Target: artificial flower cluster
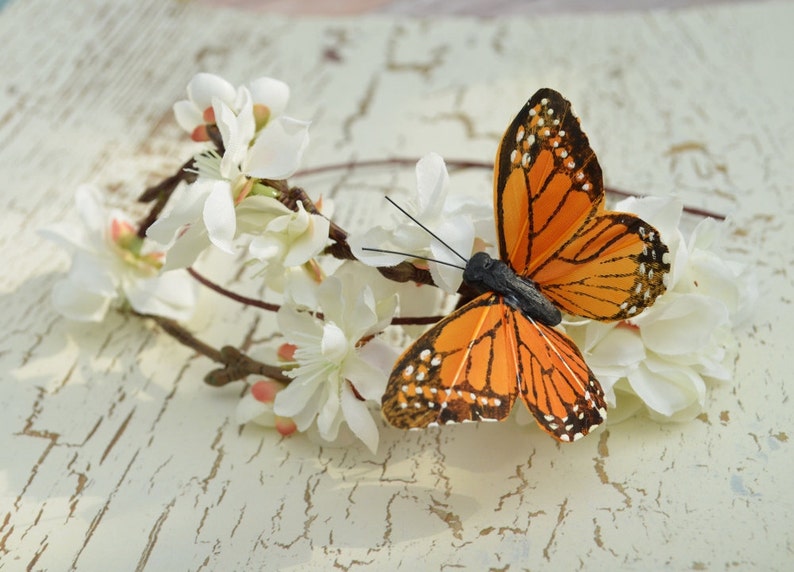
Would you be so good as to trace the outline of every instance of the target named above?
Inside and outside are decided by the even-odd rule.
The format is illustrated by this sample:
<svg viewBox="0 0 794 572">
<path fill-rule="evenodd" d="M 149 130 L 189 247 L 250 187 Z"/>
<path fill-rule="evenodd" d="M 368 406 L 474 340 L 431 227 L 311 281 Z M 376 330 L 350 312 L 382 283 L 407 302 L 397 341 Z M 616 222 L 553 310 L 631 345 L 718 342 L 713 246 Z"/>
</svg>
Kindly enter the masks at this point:
<svg viewBox="0 0 794 572">
<path fill-rule="evenodd" d="M 197 74 L 187 86 L 188 98 L 173 105 L 177 122 L 194 140 L 208 145 L 173 177 L 144 193 L 140 200 L 154 203 L 149 217 L 137 226 L 120 211 L 105 212 L 99 191 L 82 186 L 75 195 L 82 225 L 54 224 L 44 234 L 72 248 L 74 255 L 70 273 L 53 287 L 55 309 L 70 319 L 100 322 L 113 306 L 156 320 L 171 334 L 195 309 L 197 280 L 212 285 L 191 267 L 211 246 L 261 266 L 257 276 L 282 297 L 280 306 L 262 301 L 259 306 L 274 311 L 283 340 L 266 364 L 229 348 L 204 353 L 226 367 L 208 375 L 207 382 L 215 385 L 265 372 L 266 378 L 253 380 L 237 411 L 238 420 L 273 427 L 282 435 L 308 431 L 331 443 L 350 433 L 375 452 L 379 438 L 378 409 L 390 371 L 399 351 L 385 332 L 403 317 L 404 337 L 415 337 L 422 321 L 405 318 L 438 314 L 442 300 L 437 287 L 453 295 L 461 285 L 462 271 L 444 262 L 457 263 L 450 248 L 466 257 L 495 243 L 489 193 L 481 203 L 462 200 L 451 193 L 445 160 L 431 153 L 416 163 L 416 194 L 403 208 L 445 239 L 447 247 L 396 215 L 391 225 L 363 228 L 350 235 L 329 220 L 330 209 L 286 182 L 297 172 L 309 140 L 309 123 L 285 115 L 290 92 L 285 83 L 264 77 L 239 88 L 212 74 Z M 565 321 L 563 327 L 576 342 L 604 388 L 616 420 L 644 407 L 656 418 L 678 420 L 695 416 L 703 407 L 707 380 L 729 380 L 735 344 L 732 330 L 745 314 L 752 295 L 741 268 L 718 257 L 719 223 L 708 218 L 685 240 L 677 226 L 682 207 L 675 199 L 628 199 L 617 205 L 620 210 L 634 212 L 660 230 L 672 254 L 671 283 L 655 305 L 631 320 L 610 324 L 587 320 Z M 183 331 L 179 341 L 194 339 Z"/>
</svg>

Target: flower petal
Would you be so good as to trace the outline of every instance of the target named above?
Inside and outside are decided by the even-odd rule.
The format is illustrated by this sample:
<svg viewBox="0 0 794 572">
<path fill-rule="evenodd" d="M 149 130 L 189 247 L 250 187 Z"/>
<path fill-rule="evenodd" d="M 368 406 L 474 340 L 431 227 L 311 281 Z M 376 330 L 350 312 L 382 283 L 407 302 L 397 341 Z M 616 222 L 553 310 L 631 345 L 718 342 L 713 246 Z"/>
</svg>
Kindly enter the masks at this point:
<svg viewBox="0 0 794 572">
<path fill-rule="evenodd" d="M 179 236 L 172 246 L 168 249 L 165 262 L 162 269 L 164 272 L 177 269 L 189 267 L 195 262 L 199 255 L 207 249 L 211 243 L 203 225 L 194 224 L 187 229 L 184 233 Z"/>
<path fill-rule="evenodd" d="M 334 323 L 327 321 L 323 328 L 323 335 L 321 343 L 321 352 L 324 358 L 330 362 L 336 364 L 341 363 L 347 354 L 350 346 L 344 332 Z"/>
<path fill-rule="evenodd" d="M 236 113 L 227 105 L 218 99 L 213 100 L 218 125 L 224 145 L 224 153 L 220 165 L 220 172 L 223 177 L 229 180 L 233 179 L 241 172 L 239 167 L 245 160 L 252 140 L 255 134 L 255 122 L 250 95 L 247 90 L 240 91 L 242 96 L 241 106 Z"/>
<path fill-rule="evenodd" d="M 195 306 L 197 295 L 197 291 L 195 283 L 185 271 L 178 270 L 167 272 L 147 280 L 136 280 L 125 285 L 124 290 L 126 297 L 133 309 L 144 314 L 152 314 L 162 316 L 176 320 L 187 320 L 192 316 Z"/>
<path fill-rule="evenodd" d="M 348 240 L 352 251 L 358 260 L 365 264 L 372 266 L 394 266 L 407 259 L 414 253 L 399 254 L 378 252 L 363 249 L 368 248 L 376 248 L 392 250 L 401 248 L 394 243 L 394 235 L 391 231 L 381 226 L 377 226 L 370 229 L 365 232 L 351 234 Z"/>
<path fill-rule="evenodd" d="M 236 232 L 236 217 L 234 203 L 228 183 L 218 180 L 214 185 L 213 191 L 208 196 L 203 209 L 203 219 L 206 226 L 209 239 L 215 246 L 229 253 L 234 253 L 233 242 Z"/>
<path fill-rule="evenodd" d="M 204 120 L 202 111 L 194 102 L 187 100 L 182 100 L 174 103 L 172 107 L 176 121 L 181 128 L 188 133 L 192 134 L 196 127 L 203 124 Z"/>
<path fill-rule="evenodd" d="M 431 152 L 420 159 L 416 166 L 417 192 L 418 211 L 414 213 L 421 221 L 436 217 L 441 214 L 447 194 L 446 192 L 449 176 L 443 159 L 439 154 Z"/>
<path fill-rule="evenodd" d="M 629 374 L 628 379 L 631 387 L 649 408 L 665 416 L 671 416 L 689 407 L 694 403 L 702 405 L 702 401 L 705 393 L 705 386 L 702 379 L 688 367 L 677 367 L 654 360 L 650 358 Z"/>
<path fill-rule="evenodd" d="M 105 236 L 106 228 L 108 221 L 108 216 L 104 207 L 100 192 L 97 188 L 89 185 L 80 185 L 76 191 L 75 197 L 77 210 L 84 225 L 89 233 L 101 236 Z"/>
<path fill-rule="evenodd" d="M 329 391 L 326 391 L 326 398 L 317 415 L 317 426 L 322 437 L 328 441 L 332 441 L 336 439 L 341 419 L 337 417 L 340 409 L 340 399 L 337 391 Z M 329 380 L 325 383 L 331 384 L 333 380 Z"/>
<path fill-rule="evenodd" d="M 258 195 L 254 195 L 246 198 L 236 206 L 237 222 L 240 233 L 256 234 L 263 232 L 274 218 L 287 215 L 293 212 L 290 209 L 273 197 Z"/>
<path fill-rule="evenodd" d="M 339 324 L 344 324 L 347 311 L 347 304 L 349 296 L 344 296 L 344 291 L 342 282 L 340 278 L 335 276 L 331 276 L 324 280 L 318 289 L 318 302 L 324 313 L 325 320 Z"/>
<path fill-rule="evenodd" d="M 727 308 L 717 300 L 696 294 L 685 294 L 671 293 L 659 299 L 647 313 L 638 317 L 636 322 L 640 325 L 642 338 L 648 348 L 658 353 L 667 355 L 686 354 L 699 351 L 708 344 L 714 329 L 728 322 Z"/>
<path fill-rule="evenodd" d="M 679 199 L 671 197 L 658 197 L 649 196 L 645 197 L 628 197 L 616 203 L 615 210 L 635 214 L 656 228 L 662 235 L 666 239 L 676 233 L 683 210 L 683 204 Z"/>
<path fill-rule="evenodd" d="M 195 75 L 190 81 L 187 86 L 187 93 L 190 100 L 202 111 L 211 106 L 213 98 L 217 98 L 231 106 L 235 100 L 237 91 L 234 86 L 224 79 L 214 74 L 206 73 L 202 72 Z"/>
<path fill-rule="evenodd" d="M 398 356 L 396 350 L 391 346 L 378 340 L 372 340 L 359 349 L 356 355 L 346 360 L 341 373 L 342 377 L 349 380 L 363 398 L 380 403 L 388 381 L 388 373 L 391 369 Z"/>
<path fill-rule="evenodd" d="M 252 177 L 275 180 L 285 179 L 292 175 L 298 168 L 305 149 L 309 141 L 309 122 L 301 121 L 282 116 L 268 123 L 266 127 L 259 132 L 244 164 L 243 170 Z"/>
<path fill-rule="evenodd" d="M 299 347 L 303 346 L 309 341 L 315 340 L 319 342 L 323 333 L 323 324 L 319 319 L 305 312 L 299 312 L 287 305 L 282 305 L 276 316 L 279 328 L 288 342 L 298 345 Z"/>
<path fill-rule="evenodd" d="M 87 322 L 99 322 L 103 320 L 110 306 L 111 302 L 115 296 L 108 296 L 88 291 L 75 282 L 68 279 L 63 279 L 56 283 L 53 288 L 51 297 L 53 305 L 58 312 L 69 319 Z"/>
<path fill-rule="evenodd" d="M 310 215 L 310 223 L 306 230 L 291 242 L 290 246 L 284 258 L 283 264 L 288 267 L 301 265 L 307 262 L 321 251 L 325 246 L 330 228 L 330 221 L 323 216 L 315 215 Z"/>
<path fill-rule="evenodd" d="M 156 220 L 147 230 L 146 236 L 162 245 L 169 245 L 183 229 L 184 225 L 200 222 L 207 198 L 214 188 L 214 181 L 199 179 L 191 185 L 177 191 L 171 198 L 174 207 L 170 212 Z"/>
<path fill-rule="evenodd" d="M 474 242 L 474 227 L 465 216 L 454 221 L 448 220 L 443 222 L 437 227 L 436 234 L 442 236 L 448 247 L 435 241 L 430 243 L 431 257 L 436 260 L 449 263 L 443 264 L 431 262 L 427 265 L 436 284 L 449 293 L 455 293 L 462 282 L 463 270 L 449 265 L 465 266 L 465 262 L 458 255 L 465 257 L 470 256 Z"/>
<path fill-rule="evenodd" d="M 596 347 L 592 349 L 592 356 L 588 358 L 588 364 L 594 368 L 616 368 L 621 369 L 635 366 L 647 356 L 638 330 L 627 327 L 614 327 L 607 335 L 602 338 Z"/>
<path fill-rule="evenodd" d="M 293 267 L 291 268 L 286 268 L 284 276 L 285 280 L 284 290 L 285 302 L 296 307 L 310 309 L 318 308 L 317 291 L 319 285 L 312 275 L 303 267 Z"/>
<path fill-rule="evenodd" d="M 123 265 L 113 254 L 107 253 L 103 256 L 99 256 L 93 253 L 77 250 L 74 255 L 68 277 L 70 281 L 87 291 L 104 296 L 115 297 L 120 280 L 120 276 L 124 270 Z"/>
<path fill-rule="evenodd" d="M 345 420 L 352 431 L 369 449 L 374 454 L 377 450 L 379 439 L 379 432 L 370 412 L 364 403 L 356 398 L 349 384 L 345 384 L 341 393 L 341 404 L 342 410 Z"/>
<path fill-rule="evenodd" d="M 267 262 L 269 260 L 277 257 L 282 251 L 284 247 L 283 243 L 275 237 L 271 235 L 265 235 L 263 236 L 257 236 L 252 239 L 249 245 L 249 253 L 254 257 L 263 262 Z"/>
<path fill-rule="evenodd" d="M 274 412 L 272 403 L 263 403 L 255 399 L 249 390 L 238 403 L 235 413 L 236 420 L 240 424 L 245 424 L 253 421 L 260 425 L 268 427 L 274 427 L 276 423 L 276 416 Z"/>
<path fill-rule="evenodd" d="M 295 380 L 283 390 L 278 393 L 274 402 L 274 412 L 279 416 L 292 418 L 300 431 L 306 431 L 314 420 L 323 398 L 324 393 L 318 384 L 300 384 Z"/>
<path fill-rule="evenodd" d="M 271 115 L 271 119 L 279 116 L 283 114 L 288 102 L 290 94 L 290 89 L 287 84 L 279 80 L 267 77 L 261 77 L 249 83 L 249 89 L 254 103 L 264 104 L 269 108 Z"/>
</svg>

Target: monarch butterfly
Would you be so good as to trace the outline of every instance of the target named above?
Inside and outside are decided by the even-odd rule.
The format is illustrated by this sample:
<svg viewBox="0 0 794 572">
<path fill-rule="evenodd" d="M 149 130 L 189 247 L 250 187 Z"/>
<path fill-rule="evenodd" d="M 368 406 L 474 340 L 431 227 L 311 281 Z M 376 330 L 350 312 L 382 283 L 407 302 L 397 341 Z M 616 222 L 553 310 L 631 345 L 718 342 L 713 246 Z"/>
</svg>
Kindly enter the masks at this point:
<svg viewBox="0 0 794 572">
<path fill-rule="evenodd" d="M 560 441 L 569 442 L 582 438 L 607 418 L 603 390 L 572 340 L 554 327 L 561 322 L 561 311 L 578 316 L 606 321 L 629 319 L 648 306 L 665 290 L 664 277 L 669 270 L 667 248 L 654 228 L 634 215 L 605 210 L 601 168 L 567 100 L 555 90 L 542 89 L 532 96 L 508 127 L 497 151 L 494 173 L 494 206 L 499 255 L 497 260 L 482 252 L 474 254 L 466 264 L 463 279 L 480 294 L 433 326 L 405 350 L 394 366 L 382 402 L 382 411 L 389 424 L 405 429 L 469 421 L 503 420 L 519 396 L 542 429 Z"/>
</svg>

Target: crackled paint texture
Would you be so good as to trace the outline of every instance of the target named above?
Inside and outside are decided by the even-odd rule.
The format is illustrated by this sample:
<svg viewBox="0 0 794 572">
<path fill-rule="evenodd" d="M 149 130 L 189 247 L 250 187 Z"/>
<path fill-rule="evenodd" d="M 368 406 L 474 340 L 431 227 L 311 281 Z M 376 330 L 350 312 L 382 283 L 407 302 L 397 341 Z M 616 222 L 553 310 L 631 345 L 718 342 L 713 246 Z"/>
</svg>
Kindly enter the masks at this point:
<svg viewBox="0 0 794 572">
<path fill-rule="evenodd" d="M 0 13 L 2 95 L 0 101 L 0 170 L 3 174 L 0 293 L 2 312 L 0 431 L 0 570 L 90 570 L 415 569 L 419 560 L 429 569 L 782 569 L 792 558 L 792 424 L 790 358 L 793 352 L 791 245 L 794 138 L 790 65 L 792 4 L 764 3 L 645 14 L 567 15 L 499 20 L 291 19 L 217 10 L 187 2 L 93 0 L 66 4 L 29 0 L 12 4 Z M 95 182 L 110 189 L 113 204 L 128 204 L 140 189 L 175 169 L 191 153 L 169 111 L 192 74 L 206 69 L 241 82 L 267 73 L 293 85 L 290 114 L 313 120 L 308 166 L 387 156 L 417 157 L 432 150 L 450 158 L 491 160 L 504 127 L 532 91 L 547 84 L 573 100 L 611 185 L 650 194 L 678 193 L 688 204 L 733 214 L 726 255 L 753 266 L 762 292 L 751 324 L 740 332 L 735 382 L 710 388 L 705 414 L 685 425 L 659 425 L 642 418 L 609 427 L 571 446 L 558 445 L 535 429 L 519 429 L 512 422 L 405 433 L 384 428 L 380 450 L 322 448 L 303 436 L 284 439 L 253 427 L 239 429 L 232 416 L 243 385 L 215 390 L 200 381 L 211 365 L 141 321 L 113 315 L 101 326 L 73 325 L 54 315 L 47 296 L 67 258 L 35 234 L 36 227 L 71 216 L 73 190 L 80 182 Z M 382 209 L 382 193 L 410 189 L 412 171 L 371 169 L 305 178 L 302 185 L 335 200 L 341 223 L 350 226 Z M 208 341 L 254 348 L 278 341 L 273 316 L 244 310 L 205 291 L 199 318 L 190 325 Z M 455 191 L 491 194 L 489 173 L 453 175 Z M 206 267 L 235 289 L 244 289 L 235 272 L 212 258 Z"/>
</svg>

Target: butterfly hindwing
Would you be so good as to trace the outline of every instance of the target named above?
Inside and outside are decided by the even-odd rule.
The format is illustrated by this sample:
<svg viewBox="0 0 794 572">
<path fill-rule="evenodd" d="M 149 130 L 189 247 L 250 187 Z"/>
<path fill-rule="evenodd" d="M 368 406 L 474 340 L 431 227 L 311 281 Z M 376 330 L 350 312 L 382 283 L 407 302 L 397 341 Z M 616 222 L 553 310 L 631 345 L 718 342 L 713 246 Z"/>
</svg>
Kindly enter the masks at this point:
<svg viewBox="0 0 794 572">
<path fill-rule="evenodd" d="M 667 248 L 661 240 L 658 231 L 637 217 L 627 213 L 604 211 L 588 219 L 572 238 L 540 266 L 531 277 L 537 282 L 542 293 L 559 308 L 568 313 L 587 318 L 611 321 L 631 318 L 653 302 L 665 289 L 664 278 L 669 269 L 667 258 Z"/>
<path fill-rule="evenodd" d="M 513 316 L 513 324 L 518 350 L 518 361 L 521 373 L 521 381 L 519 385 L 519 395 L 535 418 L 540 427 L 560 441 L 570 442 L 577 440 L 591 431 L 606 419 L 606 405 L 602 388 L 572 340 L 560 331 L 530 319 L 517 312 Z"/>
<path fill-rule="evenodd" d="M 604 193 L 600 165 L 567 100 L 554 90 L 542 89 L 535 94 L 518 114 L 505 133 L 496 158 L 494 198 L 500 256 L 519 274 L 536 281 L 541 292 L 563 311 L 579 316 L 601 320 L 616 320 L 630 318 L 649 305 L 664 291 L 664 275 L 670 270 L 666 258 L 667 248 L 661 241 L 658 231 L 634 215 L 604 210 Z"/>
</svg>

